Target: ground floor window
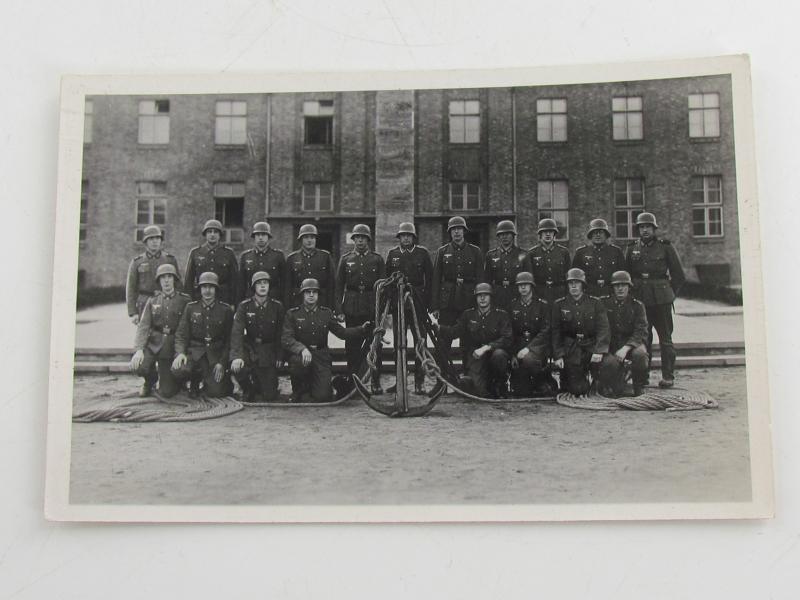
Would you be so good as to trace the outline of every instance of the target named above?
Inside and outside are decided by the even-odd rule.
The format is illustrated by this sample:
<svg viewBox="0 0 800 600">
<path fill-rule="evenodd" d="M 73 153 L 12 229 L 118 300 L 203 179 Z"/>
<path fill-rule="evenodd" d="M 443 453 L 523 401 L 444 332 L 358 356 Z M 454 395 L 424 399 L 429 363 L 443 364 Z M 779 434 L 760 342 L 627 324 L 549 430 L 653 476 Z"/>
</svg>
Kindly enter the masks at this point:
<svg viewBox="0 0 800 600">
<path fill-rule="evenodd" d="M 569 217 L 568 184 L 567 180 L 542 180 L 538 182 L 537 193 L 538 220 L 550 218 L 555 220 L 558 228 L 557 240 L 564 241 L 569 239 Z"/>
<path fill-rule="evenodd" d="M 302 194 L 302 210 L 305 212 L 329 212 L 333 210 L 333 199 L 334 187 L 332 183 L 322 182 L 317 183 L 304 183 Z"/>
<path fill-rule="evenodd" d="M 454 181 L 449 184 L 450 209 L 454 211 L 476 210 L 480 209 L 480 182 L 468 182 Z"/>
<path fill-rule="evenodd" d="M 137 185 L 136 228 L 136 241 L 142 242 L 144 229 L 150 225 L 158 225 L 166 235 L 165 226 L 167 222 L 167 201 L 166 196 L 167 184 L 163 181 L 138 181 Z"/>
<path fill-rule="evenodd" d="M 714 175 L 692 177 L 691 187 L 692 203 L 692 218 L 693 236 L 698 237 L 705 237 L 710 238 L 723 236 L 722 192 L 721 177 Z"/>
<path fill-rule="evenodd" d="M 616 178 L 613 185 L 614 207 L 615 239 L 634 239 L 639 236 L 636 227 L 636 219 L 645 209 L 644 180 L 640 178 Z"/>
<path fill-rule="evenodd" d="M 245 184 L 240 182 L 214 183 L 215 217 L 223 225 L 223 243 L 230 244 L 242 244 L 244 240 L 244 214 Z"/>
</svg>

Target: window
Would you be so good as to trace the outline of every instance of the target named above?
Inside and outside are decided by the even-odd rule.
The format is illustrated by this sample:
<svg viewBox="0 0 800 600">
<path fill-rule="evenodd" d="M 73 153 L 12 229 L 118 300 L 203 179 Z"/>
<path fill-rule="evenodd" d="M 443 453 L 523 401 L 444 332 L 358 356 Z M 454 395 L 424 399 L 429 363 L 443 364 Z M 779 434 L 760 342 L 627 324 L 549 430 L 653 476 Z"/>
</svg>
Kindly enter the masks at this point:
<svg viewBox="0 0 800 600">
<path fill-rule="evenodd" d="M 333 196 L 334 186 L 330 183 L 303 183 L 302 210 L 308 212 L 320 212 L 333 210 Z"/>
<path fill-rule="evenodd" d="M 215 144 L 220 145 L 242 145 L 246 143 L 247 103 L 244 101 L 217 101 L 215 112 L 216 116 L 215 129 Z"/>
<path fill-rule="evenodd" d="M 566 99 L 541 99 L 536 102 L 537 112 L 537 141 L 542 142 L 561 142 L 567 140 L 567 103 Z"/>
<path fill-rule="evenodd" d="M 692 218 L 693 236 L 698 237 L 723 237 L 722 194 L 721 176 L 696 176 L 691 179 L 692 209 Z"/>
<path fill-rule="evenodd" d="M 80 242 L 85 242 L 87 238 L 88 219 L 89 189 L 89 184 L 88 180 L 83 180 L 81 186 L 80 220 L 79 239 Z"/>
<path fill-rule="evenodd" d="M 467 143 L 478 143 L 480 139 L 480 103 L 476 100 L 469 100 L 467 101 L 451 101 L 449 104 L 449 113 L 450 143 L 454 144 Z"/>
<path fill-rule="evenodd" d="M 720 133 L 719 118 L 720 114 L 719 93 L 702 93 L 700 94 L 690 94 L 688 98 L 689 114 L 689 134 L 691 138 L 706 137 L 719 137 Z"/>
<path fill-rule="evenodd" d="M 613 140 L 639 140 L 643 139 L 643 123 L 642 98 L 638 96 L 632 96 L 630 97 L 616 97 L 612 98 L 612 113 L 613 135 Z"/>
<path fill-rule="evenodd" d="M 457 211 L 470 210 L 480 210 L 480 182 L 450 182 L 449 186 L 450 206 L 451 210 Z"/>
<path fill-rule="evenodd" d="M 86 99 L 85 102 L 84 127 L 84 143 L 92 143 L 93 116 L 93 101 Z"/>
<path fill-rule="evenodd" d="M 141 144 L 169 144 L 169 120 L 170 100 L 144 100 L 139 102 L 139 123 L 138 142 Z"/>
<path fill-rule="evenodd" d="M 320 100 L 318 101 L 308 101 L 304 102 L 303 110 L 304 118 L 304 142 L 308 145 L 333 145 L 333 126 L 334 104 L 333 100 Z"/>
<path fill-rule="evenodd" d="M 244 242 L 243 218 L 244 214 L 245 183 L 214 183 L 215 217 L 223 225 L 223 243 L 240 244 Z"/>
<path fill-rule="evenodd" d="M 551 218 L 556 221 L 558 228 L 557 240 L 567 240 L 569 237 L 569 216 L 568 193 L 568 183 L 564 180 L 544 180 L 538 182 L 537 204 L 538 208 L 538 219 Z"/>
<path fill-rule="evenodd" d="M 157 225 L 161 227 L 163 232 L 166 221 L 166 182 L 160 181 L 139 181 L 137 184 L 137 206 L 136 229 L 136 240 L 141 242 L 144 228 L 150 225 Z"/>
<path fill-rule="evenodd" d="M 635 222 L 639 214 L 645 211 L 644 180 L 639 178 L 616 178 L 613 183 L 615 226 L 615 238 L 620 239 L 633 239 L 638 237 Z"/>
</svg>

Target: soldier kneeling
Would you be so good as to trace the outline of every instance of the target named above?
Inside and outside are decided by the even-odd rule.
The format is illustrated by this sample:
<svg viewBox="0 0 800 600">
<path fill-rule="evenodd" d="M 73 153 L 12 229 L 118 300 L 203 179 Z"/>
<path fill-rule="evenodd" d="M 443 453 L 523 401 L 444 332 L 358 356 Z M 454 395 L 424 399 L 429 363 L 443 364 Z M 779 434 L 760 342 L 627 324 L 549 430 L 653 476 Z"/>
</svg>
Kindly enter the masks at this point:
<svg viewBox="0 0 800 600">
<path fill-rule="evenodd" d="M 633 283 L 629 273 L 625 271 L 617 271 L 612 274 L 611 283 L 614 292 L 613 296 L 604 296 L 602 300 L 606 308 L 610 329 L 611 338 L 609 352 L 603 359 L 599 376 L 602 393 L 615 396 L 623 395 L 625 386 L 625 362 L 629 361 L 632 374 L 634 396 L 640 396 L 648 379 L 648 357 L 646 345 L 648 326 L 645 307 L 643 303 L 633 298 L 630 293 Z"/>
<path fill-rule="evenodd" d="M 511 362 L 512 371 L 511 380 L 514 394 L 519 397 L 527 397 L 533 394 L 535 381 L 545 386 L 543 377 L 545 364 L 549 354 L 551 345 L 550 308 L 547 302 L 534 296 L 534 282 L 532 273 L 523 271 L 516 275 L 516 285 L 520 295 L 510 302 L 510 315 L 513 333 L 512 357 Z"/>
<path fill-rule="evenodd" d="M 484 397 L 508 397 L 507 382 L 509 366 L 509 352 L 512 346 L 512 328 L 508 314 L 503 310 L 492 307 L 493 290 L 489 283 L 481 283 L 476 286 L 474 291 L 477 307 L 468 309 L 462 313 L 455 325 L 450 326 L 437 324 L 434 326 L 445 335 L 453 339 L 460 338 L 467 360 L 467 373 L 476 395 Z"/>
</svg>

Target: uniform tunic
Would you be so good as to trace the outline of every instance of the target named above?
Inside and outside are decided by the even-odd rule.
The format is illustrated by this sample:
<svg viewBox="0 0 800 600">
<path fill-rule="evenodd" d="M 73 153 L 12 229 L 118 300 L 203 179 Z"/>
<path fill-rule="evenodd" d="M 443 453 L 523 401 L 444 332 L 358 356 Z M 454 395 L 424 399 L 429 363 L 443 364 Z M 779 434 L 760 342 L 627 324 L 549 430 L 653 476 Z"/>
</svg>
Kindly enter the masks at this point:
<svg viewBox="0 0 800 600">
<path fill-rule="evenodd" d="M 518 297 L 518 291 L 515 283 L 517 274 L 524 271 L 531 272 L 532 267 L 530 258 L 527 252 L 515 245 L 511 245 L 508 250 L 498 247 L 487 252 L 484 267 L 486 278 L 492 285 L 494 289 L 493 305 L 508 311 L 510 307 L 512 299 Z"/>
<path fill-rule="evenodd" d="M 566 276 L 570 266 L 570 257 L 568 249 L 560 244 L 554 243 L 548 248 L 540 243 L 531 248 L 529 252 L 534 279 L 536 295 L 545 300 L 552 306 L 556 299 L 566 295 Z"/>
<path fill-rule="evenodd" d="M 282 302 L 284 298 L 284 281 L 286 260 L 283 251 L 268 246 L 262 251 L 255 247 L 243 252 L 239 259 L 239 279 L 238 296 L 240 300 L 247 299 L 251 294 L 251 280 L 253 275 L 258 272 L 267 272 L 270 276 L 269 297 Z"/>
<path fill-rule="evenodd" d="M 604 243 L 599 245 L 593 244 L 584 245 L 578 248 L 572 262 L 572 267 L 582 269 L 586 276 L 587 282 L 586 293 L 599 297 L 605 295 L 609 295 L 613 291 L 610 284 L 611 276 L 614 272 L 625 268 L 625 259 L 622 249 L 614 244 Z"/>
<path fill-rule="evenodd" d="M 604 357 L 600 372 L 601 387 L 617 396 L 624 391 L 624 364 L 614 353 L 627 344 L 631 349 L 626 357 L 631 363 L 633 382 L 636 387 L 643 386 L 647 379 L 648 361 L 646 346 L 648 326 L 644 304 L 628 295 L 621 303 L 613 296 L 606 296 L 601 299 L 606 309 L 610 330 L 610 340 L 609 353 Z"/>
<path fill-rule="evenodd" d="M 329 252 L 316 248 L 309 252 L 303 249 L 298 250 L 290 254 L 286 259 L 286 267 L 285 290 L 286 300 L 283 304 L 287 309 L 301 305 L 303 301 L 302 295 L 299 291 L 303 279 L 312 278 L 317 279 L 320 286 L 318 305 L 334 308 L 334 267 L 333 260 Z"/>
<path fill-rule="evenodd" d="M 156 279 L 156 271 L 161 264 L 172 264 L 180 274 L 177 261 L 173 255 L 163 251 L 154 253 L 146 252 L 135 257 L 131 262 L 128 269 L 126 285 L 126 303 L 129 316 L 140 315 L 148 298 L 152 296 L 161 289 Z M 175 285 L 179 289 L 180 281 L 176 280 Z"/>
<path fill-rule="evenodd" d="M 533 389 L 532 378 L 536 377 L 541 374 L 547 359 L 551 351 L 551 308 L 544 300 L 534 297 L 527 305 L 518 297 L 511 302 L 510 313 L 513 335 L 513 341 L 511 351 L 512 356 L 516 356 L 518 352 L 527 347 L 530 352 L 523 358 L 518 360 L 518 367 L 512 371 L 512 384 L 516 395 L 524 397 L 530 395 Z"/>
<path fill-rule="evenodd" d="M 233 320 L 230 343 L 230 362 L 239 359 L 244 361 L 244 367 L 235 375 L 247 397 L 251 392 L 262 397 L 257 399 L 269 402 L 278 399 L 278 377 L 276 362 L 282 357 L 281 336 L 285 311 L 282 304 L 273 298 L 266 298 L 261 303 L 255 296 L 241 302 L 236 309 Z"/>
<path fill-rule="evenodd" d="M 237 271 L 237 262 L 234 252 L 229 248 L 220 244 L 213 247 L 206 243 L 191 250 L 188 257 L 186 271 L 186 291 L 191 293 L 193 299 L 200 300 L 200 294 L 198 280 L 200 275 L 205 272 L 213 272 L 219 277 L 219 286 L 216 299 L 231 305 L 235 305 L 238 284 Z"/>
</svg>

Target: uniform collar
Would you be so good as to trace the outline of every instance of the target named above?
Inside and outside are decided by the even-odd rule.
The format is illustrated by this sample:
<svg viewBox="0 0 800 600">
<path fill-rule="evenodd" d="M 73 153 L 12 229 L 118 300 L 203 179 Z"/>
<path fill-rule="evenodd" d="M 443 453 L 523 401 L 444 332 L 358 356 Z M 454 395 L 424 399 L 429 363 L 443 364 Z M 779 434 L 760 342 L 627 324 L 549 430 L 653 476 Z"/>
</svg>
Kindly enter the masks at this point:
<svg viewBox="0 0 800 600">
<path fill-rule="evenodd" d="M 541 243 L 541 247 L 543 251 L 548 252 L 552 251 L 556 246 L 556 245 L 555 241 L 548 246 L 544 244 L 544 242 Z"/>
<path fill-rule="evenodd" d="M 525 307 L 527 307 L 533 304 L 534 298 L 532 295 L 530 299 L 528 302 L 525 302 L 520 296 L 519 300 L 520 304 Z"/>
<path fill-rule="evenodd" d="M 414 249 L 415 251 L 416 246 L 414 243 L 413 245 L 406 249 L 401 246 L 400 247 L 401 252 L 404 253 L 413 253 Z"/>
<path fill-rule="evenodd" d="M 302 248 L 301 251 L 304 255 L 308 256 L 312 256 L 316 254 L 317 250 L 316 248 L 309 250 Z"/>
<path fill-rule="evenodd" d="M 362 252 L 356 249 L 354 249 L 354 253 L 359 256 L 363 256 L 362 257 L 367 255 L 369 251 L 369 248 L 368 248 Z"/>
<path fill-rule="evenodd" d="M 466 240 L 460 244 L 460 245 L 455 242 L 451 240 L 451 243 L 450 241 L 452 247 L 459 250 L 463 250 L 465 248 L 467 244 Z"/>
<path fill-rule="evenodd" d="M 163 251 L 159 250 L 151 254 L 151 252 L 146 250 L 145 254 L 148 259 L 160 258 Z"/>
<path fill-rule="evenodd" d="M 512 244 L 506 249 L 501 246 L 498 246 L 499 251 L 504 254 L 510 254 L 514 249 L 514 244 Z"/>
<path fill-rule="evenodd" d="M 580 298 L 580 299 L 576 300 L 572 295 L 568 294 L 568 297 L 573 304 L 582 304 L 587 297 L 587 294 L 584 292 Z"/>
<path fill-rule="evenodd" d="M 488 308 L 484 311 L 483 312 L 481 308 L 476 308 L 477 311 L 480 316 L 485 318 L 486 317 L 492 312 L 493 308 L 491 306 Z"/>
<path fill-rule="evenodd" d="M 262 250 L 260 249 L 256 246 L 253 247 L 255 253 L 259 255 L 263 255 L 268 253 L 270 249 L 270 245 L 268 245 Z"/>
<path fill-rule="evenodd" d="M 319 304 L 315 304 L 310 310 L 305 303 L 302 306 L 306 313 L 310 313 L 308 314 L 314 313 L 318 310 L 319 306 Z"/>
<path fill-rule="evenodd" d="M 649 241 L 644 241 L 644 240 L 640 238 L 640 242 L 642 246 L 648 247 L 655 243 L 657 239 L 654 235 Z"/>
<path fill-rule="evenodd" d="M 171 299 L 172 298 L 176 295 L 176 292 L 173 288 L 173 291 L 169 294 L 166 293 L 162 291 L 160 292 L 163 297 L 167 299 Z"/>
<path fill-rule="evenodd" d="M 215 305 L 217 301 L 216 298 L 210 302 L 207 302 L 203 299 L 201 299 L 201 303 L 204 308 L 211 308 Z"/>
<path fill-rule="evenodd" d="M 259 306 L 263 306 L 264 305 L 268 302 L 269 298 L 270 297 L 266 296 L 262 299 L 260 299 L 255 293 L 252 297 L 253 301 Z"/>
<path fill-rule="evenodd" d="M 209 250 L 215 250 L 221 248 L 221 243 L 218 242 L 216 245 L 212 246 L 211 246 L 209 242 L 205 241 L 204 246 Z"/>
</svg>

